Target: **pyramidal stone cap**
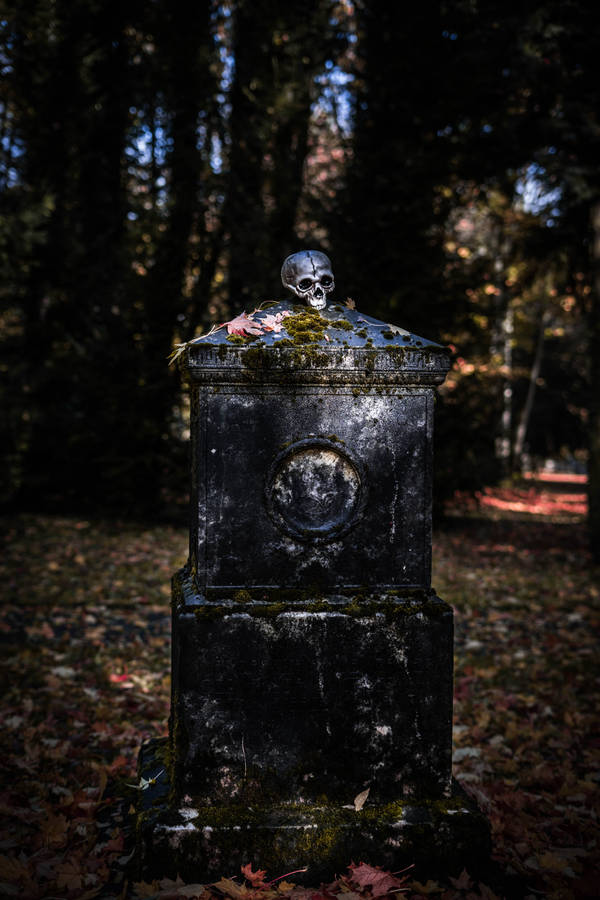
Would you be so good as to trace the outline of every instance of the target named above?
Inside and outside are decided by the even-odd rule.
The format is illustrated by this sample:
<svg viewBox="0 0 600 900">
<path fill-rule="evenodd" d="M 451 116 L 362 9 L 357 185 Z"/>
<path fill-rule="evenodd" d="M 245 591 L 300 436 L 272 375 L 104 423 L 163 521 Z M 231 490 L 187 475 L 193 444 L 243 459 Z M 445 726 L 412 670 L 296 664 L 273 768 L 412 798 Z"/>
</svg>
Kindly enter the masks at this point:
<svg viewBox="0 0 600 900">
<path fill-rule="evenodd" d="M 187 344 L 181 359 L 184 375 L 189 381 L 231 382 L 244 381 L 296 381 L 304 383 L 343 384 L 441 384 L 450 368 L 450 353 L 447 348 L 392 324 L 384 322 L 340 303 L 332 302 L 320 311 L 288 300 L 264 305 L 250 314 L 245 313 Z"/>
</svg>

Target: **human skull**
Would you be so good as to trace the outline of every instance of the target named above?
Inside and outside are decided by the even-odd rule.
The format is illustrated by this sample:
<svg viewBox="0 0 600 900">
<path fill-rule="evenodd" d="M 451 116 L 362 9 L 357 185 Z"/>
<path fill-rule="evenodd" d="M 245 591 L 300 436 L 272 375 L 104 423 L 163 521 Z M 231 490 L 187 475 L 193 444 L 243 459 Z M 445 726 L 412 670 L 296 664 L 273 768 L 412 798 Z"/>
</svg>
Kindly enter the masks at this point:
<svg viewBox="0 0 600 900">
<path fill-rule="evenodd" d="M 281 271 L 282 284 L 310 306 L 316 309 L 323 309 L 326 305 L 326 297 L 335 287 L 331 263 L 328 257 L 322 252 L 312 250 L 297 252 L 287 257 L 284 262 Z"/>
</svg>

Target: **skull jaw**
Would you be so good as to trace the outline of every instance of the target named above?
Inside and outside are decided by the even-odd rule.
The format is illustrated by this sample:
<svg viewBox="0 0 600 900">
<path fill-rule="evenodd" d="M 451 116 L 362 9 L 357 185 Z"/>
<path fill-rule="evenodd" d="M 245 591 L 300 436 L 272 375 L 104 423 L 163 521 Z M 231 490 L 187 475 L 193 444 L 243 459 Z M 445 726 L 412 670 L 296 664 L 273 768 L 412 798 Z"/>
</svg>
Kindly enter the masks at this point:
<svg viewBox="0 0 600 900">
<path fill-rule="evenodd" d="M 326 307 L 326 296 L 324 293 L 319 296 L 314 296 L 312 293 L 305 297 L 307 304 L 312 308 L 320 310 Z"/>
</svg>

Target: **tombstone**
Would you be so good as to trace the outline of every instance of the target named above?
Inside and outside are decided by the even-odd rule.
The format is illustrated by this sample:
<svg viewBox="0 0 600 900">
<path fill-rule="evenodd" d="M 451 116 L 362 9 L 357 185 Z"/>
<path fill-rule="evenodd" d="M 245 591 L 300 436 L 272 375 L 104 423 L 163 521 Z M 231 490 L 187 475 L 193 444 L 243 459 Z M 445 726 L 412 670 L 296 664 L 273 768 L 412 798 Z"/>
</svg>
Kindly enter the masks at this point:
<svg viewBox="0 0 600 900">
<path fill-rule="evenodd" d="M 488 824 L 451 778 L 453 611 L 430 587 L 433 394 L 450 368 L 445 348 L 329 298 L 335 281 L 328 258 L 311 250 L 286 259 L 281 277 L 296 299 L 268 305 L 186 345 L 181 367 L 191 392 L 191 515 L 189 564 L 173 578 L 172 647 L 172 702 L 169 740 L 145 744 L 140 755 L 140 811 L 138 815 L 138 858 L 142 877 L 168 876 L 206 882 L 237 873 L 249 861 L 275 876 L 308 866 L 303 881 L 313 885 L 344 871 L 353 859 L 396 870 L 415 862 L 425 873 L 456 871 L 489 853 Z"/>
</svg>

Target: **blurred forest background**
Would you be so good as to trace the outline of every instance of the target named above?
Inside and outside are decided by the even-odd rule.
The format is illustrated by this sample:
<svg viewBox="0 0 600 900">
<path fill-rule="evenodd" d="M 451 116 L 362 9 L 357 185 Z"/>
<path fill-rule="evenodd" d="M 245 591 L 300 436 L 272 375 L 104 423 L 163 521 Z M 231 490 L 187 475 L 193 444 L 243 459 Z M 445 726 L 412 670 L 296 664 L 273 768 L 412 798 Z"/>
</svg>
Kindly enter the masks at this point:
<svg viewBox="0 0 600 900">
<path fill-rule="evenodd" d="M 283 293 L 278 274 L 284 256 L 301 248 L 323 249 L 333 259 L 338 299 L 353 297 L 359 309 L 453 346 L 454 365 L 437 407 L 436 494 L 440 504 L 457 490 L 474 490 L 546 460 L 590 475 L 592 534 L 600 557 L 600 353 L 600 123 L 600 86 L 595 75 L 600 45 L 593 4 L 574 0 L 458 0 L 409 4 L 377 0 L 238 0 L 192 3 L 175 0 L 24 0 L 1 3 L 0 216 L 0 342 L 2 346 L 2 499 L 10 509 L 117 512 L 121 517 L 156 515 L 187 489 L 185 404 L 177 373 L 166 364 L 173 345 Z"/>
</svg>

